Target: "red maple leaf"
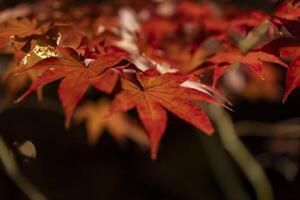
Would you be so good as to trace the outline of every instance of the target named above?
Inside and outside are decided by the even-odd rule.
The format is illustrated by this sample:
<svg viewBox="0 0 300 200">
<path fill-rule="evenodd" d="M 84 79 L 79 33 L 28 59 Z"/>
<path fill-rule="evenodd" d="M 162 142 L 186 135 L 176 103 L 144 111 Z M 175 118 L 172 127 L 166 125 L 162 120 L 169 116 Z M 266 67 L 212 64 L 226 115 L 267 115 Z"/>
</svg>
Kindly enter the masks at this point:
<svg viewBox="0 0 300 200">
<path fill-rule="evenodd" d="M 276 9 L 274 13 L 275 16 L 286 19 L 291 20 L 297 20 L 300 16 L 300 4 L 298 0 L 285 0 L 280 3 L 280 4 Z"/>
<path fill-rule="evenodd" d="M 300 56 L 298 56 L 290 65 L 288 70 L 286 74 L 286 88 L 285 93 L 283 99 L 283 101 L 287 101 L 286 100 L 290 93 L 300 85 Z"/>
<path fill-rule="evenodd" d="M 39 62 L 33 66 L 24 70 L 43 70 L 43 73 L 34 81 L 30 87 L 17 101 L 18 102 L 40 87 L 59 79 L 63 79 L 60 83 L 58 93 L 66 114 L 66 128 L 70 125 L 72 115 L 77 105 L 82 98 L 91 83 L 95 88 L 105 92 L 111 92 L 117 80 L 117 73 L 109 69 L 111 67 L 117 64 L 127 56 L 127 53 L 123 51 L 116 51 L 112 53 L 101 55 L 95 60 L 87 64 L 77 52 L 70 48 L 59 48 L 59 49 L 63 56 L 59 58 L 55 57 L 47 58 Z"/>
<path fill-rule="evenodd" d="M 155 160 L 159 143 L 159 142 L 165 130 L 167 123 L 167 116 L 166 109 L 201 130 L 210 136 L 214 130 L 208 117 L 199 106 L 192 103 L 192 101 L 198 101 L 214 103 L 218 104 L 218 102 L 212 97 L 205 93 L 189 88 L 182 87 L 181 84 L 187 80 L 188 76 L 181 75 L 173 73 L 159 74 L 154 67 L 143 73 L 142 72 L 136 73 L 137 82 L 136 84 L 125 79 L 121 79 L 122 90 L 115 98 L 110 109 L 112 113 L 123 112 L 136 107 L 140 118 L 150 138 L 151 152 L 151 157 Z"/>
<path fill-rule="evenodd" d="M 258 76 L 261 76 L 263 64 L 263 62 L 267 62 L 274 63 L 287 67 L 287 65 L 274 55 L 260 51 L 256 51 L 248 53 L 247 55 L 243 55 L 238 52 L 221 52 L 207 60 L 217 66 L 214 67 L 213 85 L 215 86 L 219 79 L 225 74 L 229 67 L 230 66 L 235 63 L 239 62 L 245 65 L 255 72 Z"/>
<path fill-rule="evenodd" d="M 278 6 L 274 13 L 275 18 L 274 16 L 273 23 L 274 23 L 280 26 L 284 26 L 288 31 L 288 32 L 299 39 L 300 37 L 300 27 L 299 29 L 300 23 L 299 19 L 300 15 L 300 2 L 297 0 L 285 0 Z"/>
<path fill-rule="evenodd" d="M 176 13 L 183 18 L 190 22 L 191 21 L 195 21 L 199 23 L 201 23 L 203 20 L 204 19 L 210 18 L 215 15 L 216 11 L 214 8 L 212 4 L 208 3 L 204 4 L 199 4 L 192 2 L 187 1 L 183 1 L 177 6 Z"/>
<path fill-rule="evenodd" d="M 300 46 L 300 41 L 297 39 L 293 37 L 280 37 L 273 40 L 262 47 L 261 46 L 260 50 L 267 53 L 272 54 L 279 57 L 280 55 L 281 57 L 281 49 L 288 47 L 299 46 Z"/>
</svg>

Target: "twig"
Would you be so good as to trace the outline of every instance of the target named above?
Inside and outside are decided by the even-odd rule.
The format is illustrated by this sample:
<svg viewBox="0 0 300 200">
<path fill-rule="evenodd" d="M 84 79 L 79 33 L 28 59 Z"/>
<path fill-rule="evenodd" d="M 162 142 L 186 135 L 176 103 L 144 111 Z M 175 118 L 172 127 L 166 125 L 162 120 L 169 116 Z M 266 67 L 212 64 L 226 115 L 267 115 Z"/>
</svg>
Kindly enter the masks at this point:
<svg viewBox="0 0 300 200">
<path fill-rule="evenodd" d="M 0 160 L 4 166 L 4 170 L 10 178 L 19 188 L 22 191 L 27 195 L 30 200 L 46 200 L 46 198 L 28 181 L 20 172 L 14 159 L 13 158 L 11 153 L 7 147 L 1 136 L 0 137 Z"/>
<path fill-rule="evenodd" d="M 234 171 L 234 167 L 232 162 L 226 151 L 220 144 L 220 142 L 217 136 L 208 137 L 202 134 L 198 134 L 201 144 L 202 148 L 203 147 L 206 158 L 210 166 L 211 171 L 215 178 L 217 183 L 225 198 L 223 199 L 234 200 L 249 200 L 251 199 L 245 188 L 244 188 L 240 178 L 236 172 Z"/>
<path fill-rule="evenodd" d="M 293 119 L 281 121 L 274 123 L 268 123 L 252 121 L 242 121 L 235 124 L 237 134 L 240 136 L 246 136 L 248 135 L 260 137 L 284 138 L 299 138 L 300 136 L 300 120 L 299 118 L 297 119 Z"/>
<path fill-rule="evenodd" d="M 273 191 L 270 183 L 261 166 L 255 159 L 240 140 L 236 134 L 233 123 L 229 115 L 225 112 L 223 108 L 218 107 L 210 105 L 208 109 L 208 112 L 216 124 L 220 137 L 220 138 L 223 143 L 224 147 L 229 153 L 236 162 L 250 182 L 256 194 L 257 200 L 273 200 Z"/>
</svg>

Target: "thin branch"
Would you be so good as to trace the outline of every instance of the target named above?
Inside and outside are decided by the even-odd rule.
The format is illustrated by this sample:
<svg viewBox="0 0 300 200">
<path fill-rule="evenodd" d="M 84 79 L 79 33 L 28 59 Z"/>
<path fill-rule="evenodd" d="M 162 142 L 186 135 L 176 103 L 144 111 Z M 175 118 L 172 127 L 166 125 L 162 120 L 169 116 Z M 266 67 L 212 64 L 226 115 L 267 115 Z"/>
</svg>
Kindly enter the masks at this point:
<svg viewBox="0 0 300 200">
<path fill-rule="evenodd" d="M 213 175 L 223 194 L 225 199 L 232 200 L 251 200 L 250 196 L 244 187 L 242 183 L 240 178 L 237 173 L 234 169 L 235 168 L 229 156 L 224 148 L 220 144 L 220 142 L 217 136 L 208 137 L 203 134 L 196 133 L 199 137 L 202 146 L 207 160 L 210 166 L 210 169 Z M 199 132 L 196 128 L 195 130 Z"/>
<path fill-rule="evenodd" d="M 17 165 L 11 153 L 3 140 L 1 136 L 0 137 L 0 160 L 4 166 L 4 170 L 13 182 L 18 186 L 20 190 L 24 192 L 30 200 L 46 200 L 46 199 L 26 178 L 22 175 L 18 169 Z"/>
<path fill-rule="evenodd" d="M 299 138 L 300 136 L 300 119 L 298 118 L 294 118 L 296 119 L 292 119 L 281 121 L 274 123 L 268 123 L 252 121 L 242 121 L 235 124 L 236 130 L 238 135 L 241 136 L 249 136 L 247 135 L 261 137 L 284 138 Z"/>
<path fill-rule="evenodd" d="M 261 166 L 255 159 L 247 149 L 244 144 L 240 141 L 235 131 L 233 123 L 228 113 L 222 108 L 211 105 L 209 105 L 208 112 L 216 124 L 220 138 L 223 143 L 224 147 L 229 153 L 236 162 L 250 182 L 256 194 L 257 200 L 273 200 L 273 191 L 270 183 Z"/>
</svg>

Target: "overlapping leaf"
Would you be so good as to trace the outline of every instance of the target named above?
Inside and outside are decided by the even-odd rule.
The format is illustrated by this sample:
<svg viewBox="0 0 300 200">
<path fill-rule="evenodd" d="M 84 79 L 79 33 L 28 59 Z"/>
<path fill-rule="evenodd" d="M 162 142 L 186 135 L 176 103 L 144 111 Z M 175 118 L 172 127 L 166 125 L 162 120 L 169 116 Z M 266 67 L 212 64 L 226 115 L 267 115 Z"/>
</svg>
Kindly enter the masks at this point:
<svg viewBox="0 0 300 200">
<path fill-rule="evenodd" d="M 17 101 L 20 101 L 38 88 L 56 80 L 63 79 L 59 85 L 58 94 L 64 108 L 66 115 L 66 125 L 68 128 L 74 110 L 88 88 L 90 84 L 98 89 L 106 92 L 111 91 L 116 81 L 114 72 L 110 72 L 109 68 L 117 64 L 126 57 L 127 53 L 122 51 L 117 52 L 105 55 L 102 55 L 97 59 L 88 63 L 85 63 L 77 52 L 69 48 L 60 48 L 60 51 L 63 57 L 59 58 L 54 57 L 45 59 L 28 69 L 31 70 L 43 70 L 44 72 L 34 81 L 30 87 Z M 101 80 L 107 80 L 106 76 L 113 76 L 114 78 L 110 79 L 111 85 Z"/>
<path fill-rule="evenodd" d="M 214 69 L 214 75 L 213 86 L 214 84 L 215 86 L 218 81 L 224 74 L 228 68 L 230 66 L 235 63 L 239 62 L 245 65 L 255 72 L 257 73 L 257 75 L 261 76 L 262 68 L 263 66 L 263 62 L 267 62 L 274 63 L 287 67 L 287 65 L 274 55 L 259 51 L 247 53 L 245 56 L 237 52 L 227 52 L 219 53 L 207 60 L 217 66 Z"/>
<path fill-rule="evenodd" d="M 154 160 L 156 157 L 159 142 L 166 128 L 167 122 L 167 116 L 166 109 L 204 132 L 210 135 L 214 130 L 208 117 L 200 107 L 192 103 L 192 101 L 199 101 L 213 103 L 218 103 L 214 98 L 203 92 L 179 86 L 189 78 L 183 75 L 168 73 L 160 75 L 154 67 L 143 73 L 137 73 L 137 82 L 136 84 L 125 79 L 121 80 L 123 90 L 118 94 L 112 104 L 112 113 L 119 112 L 123 112 L 136 107 L 140 118 L 149 135 L 151 147 L 151 155 Z"/>
<path fill-rule="evenodd" d="M 1 49 L 7 46 L 11 40 L 13 40 L 17 38 L 26 39 L 26 37 L 33 35 L 40 35 L 44 33 L 48 30 L 50 24 L 45 24 L 42 26 L 38 26 L 38 24 L 37 20 L 33 19 L 31 20 L 27 18 L 24 18 L 20 19 L 13 19 L 6 21 L 5 21 L 0 24 L 0 49 Z M 23 42 L 25 43 L 27 41 L 26 40 Z"/>
<path fill-rule="evenodd" d="M 139 126 L 132 120 L 126 114 L 122 113 L 117 114 L 110 117 L 109 118 L 105 117 L 108 113 L 111 105 L 110 101 L 106 99 L 100 99 L 97 103 L 89 102 L 81 106 L 75 114 L 74 118 L 78 121 L 85 120 L 87 129 L 88 139 L 89 144 L 94 145 L 99 139 L 106 129 L 118 142 L 123 143 L 127 139 L 131 139 L 139 145 L 146 147 L 148 147 L 149 143 L 146 134 L 143 129 Z"/>
<path fill-rule="evenodd" d="M 300 86 L 300 56 L 298 56 L 290 65 L 286 75 L 286 88 L 285 93 L 283 99 L 285 101 L 291 92 L 296 88 Z"/>
</svg>

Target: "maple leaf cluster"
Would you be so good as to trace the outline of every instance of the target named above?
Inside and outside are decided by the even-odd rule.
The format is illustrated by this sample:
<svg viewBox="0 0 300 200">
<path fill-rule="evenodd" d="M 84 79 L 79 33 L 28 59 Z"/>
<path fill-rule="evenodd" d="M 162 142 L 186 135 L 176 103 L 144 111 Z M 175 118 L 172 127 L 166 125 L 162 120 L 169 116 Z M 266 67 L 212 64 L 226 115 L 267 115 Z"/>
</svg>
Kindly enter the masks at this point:
<svg viewBox="0 0 300 200">
<path fill-rule="evenodd" d="M 136 108 L 140 120 L 149 138 L 152 159 L 156 157 L 160 141 L 166 129 L 168 111 L 209 135 L 213 133 L 214 129 L 208 116 L 198 104 L 203 102 L 227 107 L 228 101 L 219 90 L 220 82 L 225 75 L 237 67 L 245 69 L 251 78 L 253 73 L 260 79 L 273 73 L 264 73 L 271 70 L 270 64 L 287 69 L 286 78 L 286 88 L 283 100 L 287 98 L 291 91 L 300 86 L 300 3 L 295 0 L 282 1 L 272 13 L 255 10 L 244 10 L 230 5 L 209 1 L 198 3 L 191 1 L 182 1 L 169 0 L 165 1 L 122 1 L 112 4 L 88 4 L 78 5 L 71 1 L 38 1 L 33 4 L 27 4 L 10 9 L 3 10 L 0 16 L 0 48 L 2 54 L 12 54 L 13 58 L 2 78 L 8 96 L 13 97 L 31 81 L 31 85 L 15 102 L 19 102 L 36 90 L 42 100 L 42 87 L 59 79 L 58 96 L 66 114 L 66 127 L 70 126 L 74 112 L 77 120 L 87 120 L 90 143 L 95 143 L 105 128 L 117 138 L 129 137 L 146 145 L 147 141 L 143 136 L 145 132 L 123 112 Z M 96 88 L 102 96 L 97 103 L 91 103 L 80 105 L 85 93 L 89 92 L 90 87 Z"/>
</svg>

